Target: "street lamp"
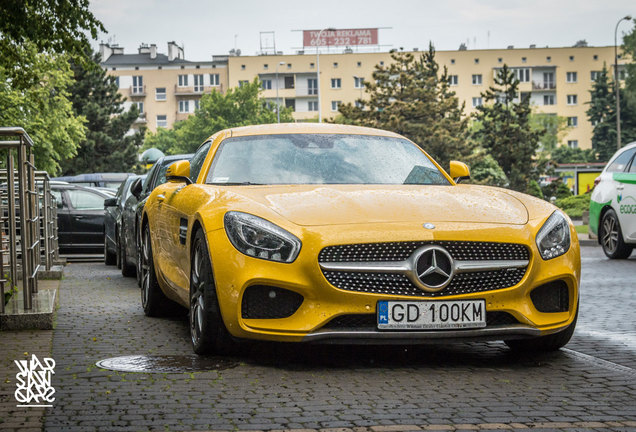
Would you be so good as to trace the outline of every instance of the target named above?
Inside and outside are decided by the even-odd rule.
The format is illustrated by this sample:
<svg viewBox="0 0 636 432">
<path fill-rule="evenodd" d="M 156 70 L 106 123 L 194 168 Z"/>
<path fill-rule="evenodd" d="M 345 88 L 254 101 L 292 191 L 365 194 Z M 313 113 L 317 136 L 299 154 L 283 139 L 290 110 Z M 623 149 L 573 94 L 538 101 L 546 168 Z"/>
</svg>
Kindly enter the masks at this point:
<svg viewBox="0 0 636 432">
<path fill-rule="evenodd" d="M 620 88 L 619 79 L 618 64 L 617 41 L 617 33 L 618 27 L 621 22 L 625 20 L 629 21 L 633 18 L 628 15 L 619 20 L 616 25 L 615 30 L 615 42 L 614 46 L 615 56 L 614 70 L 615 74 L 615 83 L 616 105 L 616 116 L 617 138 L 617 150 L 621 149 L 621 140 L 620 117 Z"/>
<path fill-rule="evenodd" d="M 276 100 L 277 108 L 276 106 L 277 116 L 277 122 L 280 123 L 280 112 L 279 91 L 279 82 L 278 67 L 286 64 L 282 61 L 276 64 Z"/>
<path fill-rule="evenodd" d="M 320 65 L 319 56 L 320 40 L 321 36 L 324 31 L 335 31 L 335 28 L 326 28 L 319 31 L 316 43 L 316 55 L 317 77 L 317 85 L 318 101 L 319 121 L 320 124 L 322 122 L 321 105 L 320 76 Z"/>
</svg>

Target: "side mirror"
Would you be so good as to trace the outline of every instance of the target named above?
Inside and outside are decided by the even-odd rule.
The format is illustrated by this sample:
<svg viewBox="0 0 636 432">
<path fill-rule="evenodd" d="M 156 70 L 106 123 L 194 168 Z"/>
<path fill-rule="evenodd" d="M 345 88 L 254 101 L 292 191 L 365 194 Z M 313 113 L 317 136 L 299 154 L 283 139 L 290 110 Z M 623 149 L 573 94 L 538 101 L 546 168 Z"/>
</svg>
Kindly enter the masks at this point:
<svg viewBox="0 0 636 432">
<path fill-rule="evenodd" d="M 184 160 L 180 160 L 170 165 L 167 170 L 166 175 L 166 179 L 169 181 L 185 182 L 187 186 L 188 185 L 193 183 L 189 177 L 190 173 L 190 165 L 189 161 Z"/>
<path fill-rule="evenodd" d="M 108 198 L 104 200 L 104 206 L 105 210 L 107 207 L 113 207 L 117 205 L 117 198 Z"/>
<path fill-rule="evenodd" d="M 141 178 L 136 178 L 138 179 L 133 180 L 130 191 L 132 195 L 136 197 L 138 201 L 140 197 L 141 196 L 143 184 Z"/>
<path fill-rule="evenodd" d="M 61 199 L 60 200 L 56 200 L 56 204 L 58 209 L 62 209 L 63 207 L 63 203 Z"/>
<path fill-rule="evenodd" d="M 465 163 L 457 161 L 450 161 L 450 175 L 456 183 L 460 183 L 463 179 L 464 180 L 470 179 L 470 171 L 468 167 Z"/>
</svg>

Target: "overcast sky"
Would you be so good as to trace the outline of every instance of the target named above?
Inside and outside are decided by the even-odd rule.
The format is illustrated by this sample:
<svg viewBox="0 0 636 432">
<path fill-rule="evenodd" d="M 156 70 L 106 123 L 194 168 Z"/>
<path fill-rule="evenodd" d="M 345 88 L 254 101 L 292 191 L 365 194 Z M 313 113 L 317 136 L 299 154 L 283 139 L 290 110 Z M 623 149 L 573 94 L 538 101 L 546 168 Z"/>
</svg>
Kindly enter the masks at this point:
<svg viewBox="0 0 636 432">
<path fill-rule="evenodd" d="M 305 29 L 389 27 L 380 30 L 379 37 L 382 51 L 400 47 L 425 49 L 431 40 L 438 50 L 456 50 L 462 42 L 470 49 L 503 48 L 513 44 L 517 49 L 531 45 L 556 47 L 569 46 L 582 39 L 595 46 L 613 45 L 614 31 L 617 20 L 626 15 L 636 16 L 636 0 L 630 0 L 387 0 L 324 0 L 312 2 L 305 0 L 223 0 L 92 0 L 90 8 L 109 32 L 98 37 L 100 41 L 118 43 L 128 53 L 135 52 L 140 43 L 157 43 L 160 52 L 167 53 L 167 41 L 173 40 L 184 47 L 187 60 L 209 60 L 212 54 L 225 54 L 236 45 L 244 55 L 255 55 L 260 49 L 260 32 L 274 31 L 276 49 L 290 55 L 302 45 L 302 33 L 292 31 Z M 619 36 L 633 27 L 633 22 L 621 22 Z"/>
</svg>

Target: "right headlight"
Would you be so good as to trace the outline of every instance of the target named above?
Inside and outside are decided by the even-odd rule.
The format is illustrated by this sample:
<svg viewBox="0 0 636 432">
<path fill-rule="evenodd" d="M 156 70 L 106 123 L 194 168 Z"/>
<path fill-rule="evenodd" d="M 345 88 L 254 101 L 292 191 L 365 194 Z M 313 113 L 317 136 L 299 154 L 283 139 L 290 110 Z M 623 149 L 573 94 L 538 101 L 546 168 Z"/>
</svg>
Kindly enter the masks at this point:
<svg viewBox="0 0 636 432">
<path fill-rule="evenodd" d="M 237 250 L 246 255 L 266 260 L 289 263 L 293 262 L 297 257 L 301 247 L 301 242 L 297 237 L 276 225 L 262 218 L 246 213 L 231 211 L 225 214 L 224 221 L 225 229 L 229 239 Z"/>
<path fill-rule="evenodd" d="M 560 210 L 555 210 L 552 214 L 546 221 L 539 231 L 536 237 L 536 244 L 543 259 L 548 260 L 565 254 L 569 248 L 571 242 L 569 225 L 565 216 Z"/>
</svg>

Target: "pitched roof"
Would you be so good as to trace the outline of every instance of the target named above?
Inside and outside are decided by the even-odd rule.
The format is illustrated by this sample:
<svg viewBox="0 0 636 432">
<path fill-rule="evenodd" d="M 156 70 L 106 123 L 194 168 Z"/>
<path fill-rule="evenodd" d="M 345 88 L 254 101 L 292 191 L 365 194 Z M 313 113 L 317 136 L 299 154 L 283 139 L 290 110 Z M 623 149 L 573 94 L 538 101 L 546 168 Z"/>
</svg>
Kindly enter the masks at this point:
<svg viewBox="0 0 636 432">
<path fill-rule="evenodd" d="M 112 54 L 106 61 L 102 61 L 100 65 L 107 66 L 134 66 L 157 65 L 191 64 L 196 63 L 187 60 L 176 58 L 172 61 L 169 61 L 168 55 L 157 53 L 155 58 L 153 60 L 148 52 L 143 54 Z M 209 63 L 206 61 L 202 62 L 195 62 L 198 63 Z"/>
</svg>

